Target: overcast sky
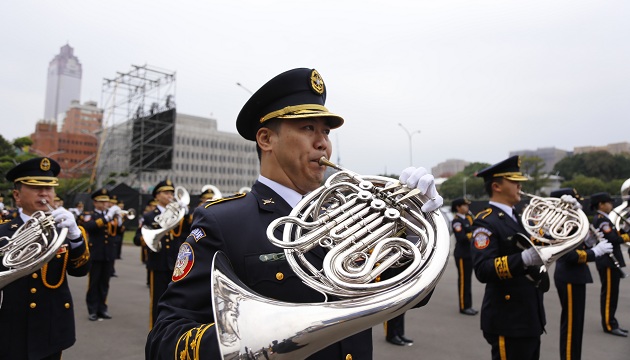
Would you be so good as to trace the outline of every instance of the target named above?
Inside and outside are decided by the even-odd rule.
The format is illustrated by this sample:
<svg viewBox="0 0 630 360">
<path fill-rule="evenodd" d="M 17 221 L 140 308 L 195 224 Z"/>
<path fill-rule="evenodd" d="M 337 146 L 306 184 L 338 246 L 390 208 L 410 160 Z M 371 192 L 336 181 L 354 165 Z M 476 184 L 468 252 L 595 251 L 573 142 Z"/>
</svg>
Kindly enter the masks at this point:
<svg viewBox="0 0 630 360">
<path fill-rule="evenodd" d="M 221 131 L 235 132 L 235 118 L 250 94 L 236 85 L 238 81 L 253 92 L 278 73 L 300 66 L 318 69 L 328 89 L 327 108 L 347 119 L 345 125 L 332 133 L 334 162 L 340 159 L 343 166 L 363 174 L 398 173 L 409 164 L 409 139 L 399 122 L 413 133 L 413 165 L 430 168 L 448 159 L 495 163 L 507 157 L 510 151 L 548 147 L 571 150 L 575 147 L 630 141 L 630 1 L 608 1 L 515 1 L 387 0 L 250 1 L 74 0 L 52 1 L 20 0 L 7 2 L 0 13 L 2 55 L 0 61 L 0 105 L 3 115 L 0 132 L 8 141 L 32 133 L 44 112 L 47 67 L 64 44 L 72 46 L 83 67 L 81 102 L 94 99 L 102 106 L 101 81 L 131 70 L 131 65 L 149 65 L 177 72 L 176 107 L 179 113 L 216 117 Z"/>
</svg>

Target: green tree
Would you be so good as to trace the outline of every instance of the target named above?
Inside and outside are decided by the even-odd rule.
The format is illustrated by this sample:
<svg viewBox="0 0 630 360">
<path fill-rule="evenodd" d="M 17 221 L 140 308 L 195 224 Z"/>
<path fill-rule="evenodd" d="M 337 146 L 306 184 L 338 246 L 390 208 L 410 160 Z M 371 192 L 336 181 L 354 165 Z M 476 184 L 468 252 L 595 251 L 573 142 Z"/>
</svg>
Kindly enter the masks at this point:
<svg viewBox="0 0 630 360">
<path fill-rule="evenodd" d="M 484 188 L 483 179 L 475 177 L 475 174 L 480 170 L 490 166 L 490 164 L 476 162 L 468 165 L 460 172 L 451 177 L 439 186 L 439 192 L 445 200 L 445 203 L 459 197 L 464 197 L 471 199 L 480 199 L 487 198 Z"/>
<path fill-rule="evenodd" d="M 613 155 L 605 151 L 585 153 L 566 157 L 556 164 L 553 171 L 564 178 L 565 180 L 569 181 L 579 175 L 601 179 L 604 181 L 609 181 L 617 179 L 627 179 L 630 172 L 630 155 L 624 154 Z"/>
<path fill-rule="evenodd" d="M 13 141 L 13 146 L 25 152 L 27 152 L 28 147 L 30 147 L 33 143 L 32 139 L 29 137 L 20 137 L 22 138 L 18 138 Z"/>
</svg>

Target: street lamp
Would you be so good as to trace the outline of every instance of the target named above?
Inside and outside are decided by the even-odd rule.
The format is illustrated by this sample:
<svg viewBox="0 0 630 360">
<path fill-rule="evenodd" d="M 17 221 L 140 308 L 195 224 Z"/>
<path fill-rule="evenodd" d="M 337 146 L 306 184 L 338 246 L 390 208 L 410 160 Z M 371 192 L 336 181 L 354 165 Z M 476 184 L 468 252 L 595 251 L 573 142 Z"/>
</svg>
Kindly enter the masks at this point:
<svg viewBox="0 0 630 360">
<path fill-rule="evenodd" d="M 409 140 L 409 152 L 410 162 L 410 166 L 413 166 L 412 153 L 412 136 L 417 133 L 418 135 L 421 131 L 420 130 L 416 130 L 410 133 L 408 129 L 400 123 L 397 124 L 407 133 Z"/>
<path fill-rule="evenodd" d="M 468 177 L 464 177 L 463 180 L 463 198 L 466 199 L 466 184 Z"/>
<path fill-rule="evenodd" d="M 253 92 L 248 89 L 241 84 L 240 82 L 236 82 L 236 85 L 240 87 L 246 91 L 251 95 L 253 95 Z"/>
</svg>

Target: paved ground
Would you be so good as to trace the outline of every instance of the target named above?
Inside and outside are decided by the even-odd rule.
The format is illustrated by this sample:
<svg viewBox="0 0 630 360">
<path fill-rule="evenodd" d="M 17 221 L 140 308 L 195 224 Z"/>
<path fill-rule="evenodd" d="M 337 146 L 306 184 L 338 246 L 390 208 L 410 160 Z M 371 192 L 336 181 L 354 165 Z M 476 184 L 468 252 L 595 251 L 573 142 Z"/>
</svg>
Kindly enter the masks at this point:
<svg viewBox="0 0 630 360">
<path fill-rule="evenodd" d="M 132 246 L 123 246 L 123 260 L 117 261 L 116 266 L 119 277 L 111 279 L 109 309 L 114 319 L 94 322 L 88 321 L 84 298 L 87 284 L 87 278 L 69 278 L 74 297 L 77 328 L 77 343 L 63 354 L 63 360 L 108 359 L 133 360 L 144 359 L 144 348 L 148 324 L 149 297 L 145 270 L 139 259 L 139 248 Z M 479 316 L 467 316 L 458 314 L 456 302 L 456 274 L 454 262 L 451 257 L 446 271 L 439 283 L 430 302 L 426 307 L 408 312 L 406 316 L 406 335 L 416 341 L 412 347 L 400 347 L 384 342 L 383 327 L 379 325 L 374 328 L 374 359 L 490 359 L 490 348 L 483 338 L 479 326 Z M 591 264 L 591 270 L 596 282 L 587 286 L 587 304 L 583 351 L 583 359 L 630 360 L 630 338 L 622 338 L 606 334 L 601 331 L 599 320 L 599 281 L 595 267 Z M 544 299 L 547 313 L 547 333 L 542 338 L 542 359 L 557 359 L 560 307 L 554 285 Z M 630 279 L 622 280 L 617 318 L 626 328 L 630 328 Z M 483 285 L 473 279 L 473 305 L 479 309 L 483 295 Z"/>
</svg>

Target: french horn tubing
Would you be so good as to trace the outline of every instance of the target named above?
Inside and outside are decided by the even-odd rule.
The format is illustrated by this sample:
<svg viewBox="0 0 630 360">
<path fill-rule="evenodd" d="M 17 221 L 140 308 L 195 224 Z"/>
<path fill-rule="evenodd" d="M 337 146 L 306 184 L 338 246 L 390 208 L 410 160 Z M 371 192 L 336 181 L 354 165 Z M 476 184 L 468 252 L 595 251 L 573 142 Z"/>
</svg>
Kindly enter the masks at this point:
<svg viewBox="0 0 630 360">
<path fill-rule="evenodd" d="M 589 230 L 589 221 L 586 215 L 581 209 L 573 208 L 574 205 L 559 198 L 545 198 L 520 191 L 521 194 L 531 198 L 530 202 L 523 210 L 521 217 L 522 223 L 529 237 L 527 239 L 529 246 L 534 247 L 543 262 L 540 271 L 546 271 L 548 266 L 559 258 L 577 247 L 587 235 Z M 533 240 L 542 245 L 536 245 Z"/>
<path fill-rule="evenodd" d="M 294 271 L 306 285 L 322 293 L 325 303 L 288 303 L 263 297 L 253 292 L 236 277 L 226 256 L 218 251 L 213 262 L 212 286 L 214 319 L 217 325 L 217 334 L 223 359 L 302 359 L 335 342 L 399 315 L 418 304 L 434 289 L 446 266 L 450 250 L 450 234 L 441 211 L 422 212 L 421 207 L 428 199 L 417 190 L 408 188 L 395 179 L 378 176 L 365 176 L 343 169 L 323 158 L 320 163 L 340 170 L 325 181 L 324 185 L 305 196 L 289 215 L 276 219 L 267 227 L 267 236 L 270 242 L 284 250 L 284 256 Z M 325 255 L 321 269 L 307 261 L 305 254 L 317 247 L 323 248 Z M 377 280 L 384 270 L 395 267 L 404 267 L 400 274 L 388 279 Z M 282 240 L 275 237 L 274 230 L 282 227 Z M 331 301 L 330 295 L 342 300 Z"/>
<path fill-rule="evenodd" d="M 161 240 L 167 233 L 178 225 L 185 215 L 188 206 L 190 202 L 190 197 L 188 192 L 184 187 L 178 186 L 174 188 L 174 200 L 167 204 L 164 212 L 156 216 L 154 220 L 160 227 L 156 229 L 150 228 L 150 224 L 144 224 L 141 229 L 141 233 L 147 247 L 154 252 L 159 252 L 161 249 Z"/>
<path fill-rule="evenodd" d="M 609 215 L 611 221 L 618 230 L 622 230 L 630 234 L 630 179 L 628 179 L 622 184 L 621 189 L 622 203 L 618 206 L 613 209 Z M 629 243 L 623 243 L 626 245 L 630 245 Z"/>
<path fill-rule="evenodd" d="M 2 257 L 2 266 L 7 269 L 0 272 L 0 290 L 12 282 L 39 269 L 52 259 L 65 240 L 68 230 L 67 228 L 62 228 L 57 232 L 56 224 L 52 215 L 48 215 L 42 211 L 37 211 L 32 214 L 30 219 L 17 229 L 11 238 L 5 237 L 0 238 L 0 244 L 5 244 L 0 246 L 0 257 Z M 51 213 L 53 209 L 44 198 L 40 201 L 49 207 Z"/>
</svg>

